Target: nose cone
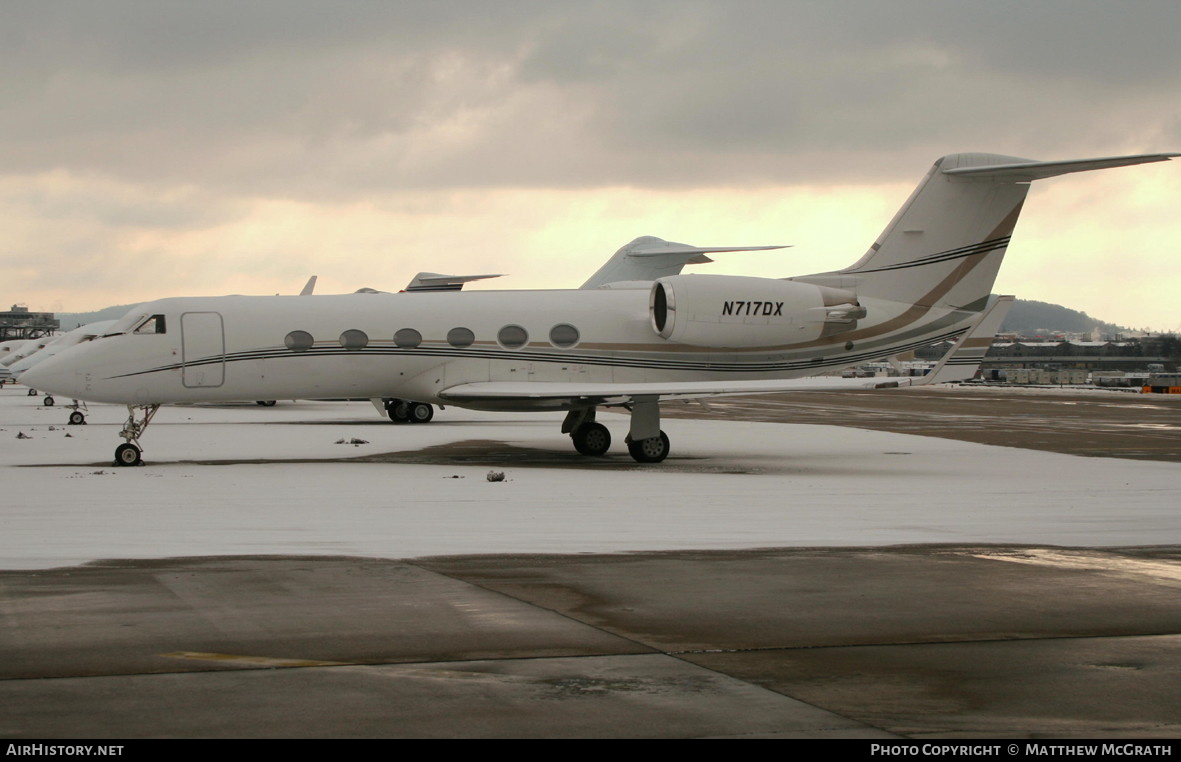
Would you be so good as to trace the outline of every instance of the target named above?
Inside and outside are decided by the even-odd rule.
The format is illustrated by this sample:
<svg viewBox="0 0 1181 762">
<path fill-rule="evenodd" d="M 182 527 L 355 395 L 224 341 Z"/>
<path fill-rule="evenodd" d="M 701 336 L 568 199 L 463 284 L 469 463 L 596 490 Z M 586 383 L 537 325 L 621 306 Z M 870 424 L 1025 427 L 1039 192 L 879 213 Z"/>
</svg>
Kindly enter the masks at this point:
<svg viewBox="0 0 1181 762">
<path fill-rule="evenodd" d="M 25 358 L 14 363 L 7 369 L 15 380 L 19 381 L 24 373 L 36 365 L 48 359 L 56 354 L 51 348 Z"/>
<path fill-rule="evenodd" d="M 85 399 L 83 393 L 84 380 L 75 364 L 70 362 L 66 352 L 33 364 L 20 373 L 19 382 L 28 387 L 66 397 Z"/>
</svg>

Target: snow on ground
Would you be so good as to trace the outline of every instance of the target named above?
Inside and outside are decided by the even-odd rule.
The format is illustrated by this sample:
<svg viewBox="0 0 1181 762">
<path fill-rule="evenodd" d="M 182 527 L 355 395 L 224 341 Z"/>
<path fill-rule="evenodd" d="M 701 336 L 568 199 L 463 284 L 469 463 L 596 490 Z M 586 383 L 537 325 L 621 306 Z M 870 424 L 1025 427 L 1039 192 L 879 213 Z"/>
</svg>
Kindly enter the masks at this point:
<svg viewBox="0 0 1181 762">
<path fill-rule="evenodd" d="M 369 403 L 283 402 L 272 408 L 244 405 L 162 408 L 143 440 L 147 467 L 117 468 L 110 466 L 125 408 L 92 405 L 89 426 L 65 426 L 63 403 L 49 409 L 19 386 L 0 389 L 0 569 L 50 568 L 101 559 L 254 554 L 352 555 L 391 558 L 480 553 L 563 553 L 788 546 L 866 546 L 913 543 L 1019 543 L 1085 546 L 1181 544 L 1181 464 L 1082 457 L 832 426 L 678 420 L 665 421 L 674 453 L 664 464 L 642 466 L 630 460 L 622 443 L 627 426 L 624 416 L 600 415 L 617 440 L 609 457 L 590 460 L 574 454 L 568 437 L 559 433 L 561 414 L 490 414 L 448 408 L 427 426 L 385 424 Z M 489 467 L 506 473 L 504 482 L 487 482 Z M 336 444 L 356 437 L 367 445 Z"/>
</svg>

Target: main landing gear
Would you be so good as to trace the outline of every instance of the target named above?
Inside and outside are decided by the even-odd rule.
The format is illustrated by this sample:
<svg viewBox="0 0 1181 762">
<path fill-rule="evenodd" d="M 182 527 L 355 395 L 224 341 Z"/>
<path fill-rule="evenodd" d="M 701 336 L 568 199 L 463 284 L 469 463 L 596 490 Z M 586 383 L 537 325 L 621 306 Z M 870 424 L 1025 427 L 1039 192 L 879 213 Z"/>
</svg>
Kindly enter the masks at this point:
<svg viewBox="0 0 1181 762">
<path fill-rule="evenodd" d="M 384 407 L 389 418 L 393 423 L 429 423 L 434 417 L 434 408 L 430 404 L 393 398 L 382 400 Z"/>
<path fill-rule="evenodd" d="M 136 466 L 142 463 L 142 450 L 139 446 L 138 439 L 144 432 L 160 406 L 156 404 L 151 405 L 128 405 L 129 416 L 119 435 L 127 441 L 116 448 L 114 466 Z M 143 415 L 142 421 L 136 421 L 136 411 L 142 411 Z"/>
<path fill-rule="evenodd" d="M 640 463 L 658 463 L 666 459 L 670 451 L 670 442 L 666 434 L 659 428 L 659 412 L 657 398 L 634 399 L 630 407 L 632 415 L 629 433 L 625 441 L 631 458 Z M 576 450 L 583 455 L 602 456 L 608 452 L 611 442 L 611 435 L 606 427 L 595 421 L 595 407 L 569 411 L 562 425 L 562 432 L 570 435 Z"/>
</svg>

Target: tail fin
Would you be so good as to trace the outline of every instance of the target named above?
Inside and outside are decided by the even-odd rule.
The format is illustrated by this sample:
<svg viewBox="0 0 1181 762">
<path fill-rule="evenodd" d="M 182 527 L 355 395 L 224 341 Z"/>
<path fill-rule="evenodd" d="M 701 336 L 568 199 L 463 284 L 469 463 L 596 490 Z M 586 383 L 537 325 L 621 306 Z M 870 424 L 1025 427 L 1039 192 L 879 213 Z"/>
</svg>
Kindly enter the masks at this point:
<svg viewBox="0 0 1181 762">
<path fill-rule="evenodd" d="M 1167 160 L 1180 154 L 1151 154 L 1097 159 L 1039 162 L 992 154 L 962 153 L 941 157 L 932 167 L 877 240 L 860 260 L 844 270 L 799 279 L 856 290 L 858 295 L 923 306 L 979 311 L 984 308 L 1032 180 L 1076 172 Z"/>
</svg>

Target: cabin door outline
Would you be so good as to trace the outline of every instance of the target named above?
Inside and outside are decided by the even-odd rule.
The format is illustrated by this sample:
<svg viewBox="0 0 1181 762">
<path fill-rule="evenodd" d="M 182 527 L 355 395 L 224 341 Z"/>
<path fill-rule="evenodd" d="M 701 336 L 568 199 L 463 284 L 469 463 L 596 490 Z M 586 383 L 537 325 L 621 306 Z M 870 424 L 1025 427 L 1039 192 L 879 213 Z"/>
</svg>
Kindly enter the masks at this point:
<svg viewBox="0 0 1181 762">
<path fill-rule="evenodd" d="M 181 315 L 182 351 L 182 384 L 188 388 L 214 388 L 222 386 L 225 380 L 225 350 L 224 327 L 222 316 L 217 312 L 188 312 Z"/>
</svg>

